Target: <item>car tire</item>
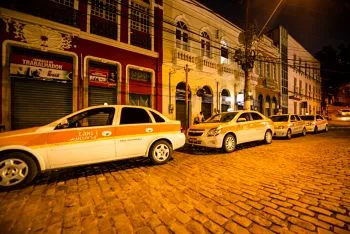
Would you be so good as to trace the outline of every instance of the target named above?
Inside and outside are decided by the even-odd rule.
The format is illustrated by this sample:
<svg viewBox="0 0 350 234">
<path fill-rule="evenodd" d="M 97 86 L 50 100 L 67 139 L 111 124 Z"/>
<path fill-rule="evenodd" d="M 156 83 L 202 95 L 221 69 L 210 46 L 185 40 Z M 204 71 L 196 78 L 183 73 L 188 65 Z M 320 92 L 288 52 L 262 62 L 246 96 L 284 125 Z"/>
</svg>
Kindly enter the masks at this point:
<svg viewBox="0 0 350 234">
<path fill-rule="evenodd" d="M 159 140 L 153 144 L 149 152 L 149 157 L 152 162 L 153 163 L 158 165 L 163 164 L 165 164 L 171 158 L 172 154 L 172 147 L 167 141 L 163 140 Z"/>
<path fill-rule="evenodd" d="M 273 139 L 272 132 L 269 130 L 268 129 L 265 133 L 264 139 L 264 143 L 269 144 L 273 143 L 272 142 L 272 137 Z"/>
<path fill-rule="evenodd" d="M 329 128 L 328 130 L 328 125 L 326 125 L 324 131 L 327 132 L 328 132 Z"/>
<path fill-rule="evenodd" d="M 224 151 L 224 152 L 229 153 L 234 151 L 236 147 L 236 139 L 234 135 L 232 134 L 228 134 L 224 137 L 223 141 L 222 148 Z"/>
<path fill-rule="evenodd" d="M 292 138 L 292 134 L 291 129 L 288 129 L 286 136 L 287 139 L 291 139 Z"/>
<path fill-rule="evenodd" d="M 317 134 L 318 133 L 318 129 L 315 125 L 314 132 L 314 134 Z"/>
<path fill-rule="evenodd" d="M 306 128 L 303 128 L 302 133 L 303 136 L 306 136 Z"/>
<path fill-rule="evenodd" d="M 25 154 L 20 152 L 13 152 L 3 155 L 5 156 L 0 156 L 0 189 L 4 189 L 9 188 L 7 189 L 22 187 L 28 184 L 35 178 L 38 173 L 38 168 L 35 162 L 32 158 Z"/>
</svg>

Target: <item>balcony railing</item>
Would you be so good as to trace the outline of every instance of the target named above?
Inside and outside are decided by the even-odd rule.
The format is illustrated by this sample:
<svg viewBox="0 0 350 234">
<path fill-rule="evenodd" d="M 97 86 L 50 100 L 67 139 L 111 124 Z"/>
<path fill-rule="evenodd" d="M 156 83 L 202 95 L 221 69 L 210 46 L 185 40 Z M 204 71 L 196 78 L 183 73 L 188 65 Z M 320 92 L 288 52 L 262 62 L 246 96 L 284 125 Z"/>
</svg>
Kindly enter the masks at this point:
<svg viewBox="0 0 350 234">
<path fill-rule="evenodd" d="M 218 71 L 220 75 L 230 74 L 234 74 L 234 67 L 232 65 L 226 64 L 219 64 L 218 67 L 219 68 Z"/>
<path fill-rule="evenodd" d="M 200 57 L 197 66 L 198 69 L 203 71 L 206 72 L 210 72 L 212 73 L 217 72 L 217 64 L 214 60 L 204 57 Z"/>
<path fill-rule="evenodd" d="M 174 64 L 180 66 L 185 66 L 186 64 L 191 68 L 193 69 L 196 68 L 197 55 L 194 54 L 190 52 L 177 48 L 175 48 L 173 52 L 173 57 L 172 59 Z"/>
<path fill-rule="evenodd" d="M 52 1 L 44 0 L 34 0 L 30 1 L 14 0 L 1 0 L 0 5 L 1 7 L 17 11 L 39 17 L 47 19 L 53 21 L 75 27 L 79 27 L 78 20 L 78 11 L 71 7 L 60 4 Z"/>
</svg>

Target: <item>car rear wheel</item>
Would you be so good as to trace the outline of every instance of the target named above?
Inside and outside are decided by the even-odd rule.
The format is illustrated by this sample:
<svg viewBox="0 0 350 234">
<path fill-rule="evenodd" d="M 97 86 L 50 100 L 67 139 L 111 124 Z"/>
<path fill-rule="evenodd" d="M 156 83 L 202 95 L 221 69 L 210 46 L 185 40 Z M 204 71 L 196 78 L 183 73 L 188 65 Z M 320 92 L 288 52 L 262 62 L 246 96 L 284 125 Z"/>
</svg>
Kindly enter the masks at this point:
<svg viewBox="0 0 350 234">
<path fill-rule="evenodd" d="M 234 135 L 231 134 L 227 134 L 224 138 L 223 142 L 223 146 L 222 147 L 225 152 L 229 153 L 234 151 L 236 146 L 236 139 L 235 139 Z"/>
<path fill-rule="evenodd" d="M 288 129 L 286 136 L 287 139 L 291 139 L 292 138 L 292 134 L 291 129 Z"/>
<path fill-rule="evenodd" d="M 167 162 L 171 157 L 172 153 L 172 148 L 170 144 L 167 141 L 161 140 L 153 144 L 150 150 L 149 155 L 150 160 L 155 164 L 163 164 Z"/>
<path fill-rule="evenodd" d="M 316 134 L 318 133 L 318 129 L 317 126 L 315 126 L 314 131 L 315 135 Z"/>
<path fill-rule="evenodd" d="M 269 130 L 268 129 L 265 133 L 264 141 L 267 145 L 268 144 L 272 143 L 272 132 Z"/>
<path fill-rule="evenodd" d="M 0 156 L 0 189 L 7 188 L 11 188 L 20 187 L 26 185 L 32 181 L 38 173 L 38 169 L 34 160 L 30 157 L 22 153 L 18 152 L 13 152 L 3 155 L 5 156 Z"/>
<path fill-rule="evenodd" d="M 302 133 L 303 136 L 306 136 L 306 128 L 303 128 Z"/>
</svg>

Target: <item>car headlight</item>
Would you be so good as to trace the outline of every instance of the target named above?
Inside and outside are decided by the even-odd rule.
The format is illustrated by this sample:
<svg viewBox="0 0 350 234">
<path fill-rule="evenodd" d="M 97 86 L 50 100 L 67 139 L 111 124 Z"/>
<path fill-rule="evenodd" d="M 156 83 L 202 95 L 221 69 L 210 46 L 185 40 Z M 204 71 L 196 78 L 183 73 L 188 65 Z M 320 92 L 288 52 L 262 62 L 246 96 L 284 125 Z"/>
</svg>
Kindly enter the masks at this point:
<svg viewBox="0 0 350 234">
<path fill-rule="evenodd" d="M 207 134 L 207 136 L 216 136 L 220 134 L 221 132 L 221 127 L 217 127 L 217 128 L 210 129 Z"/>
</svg>

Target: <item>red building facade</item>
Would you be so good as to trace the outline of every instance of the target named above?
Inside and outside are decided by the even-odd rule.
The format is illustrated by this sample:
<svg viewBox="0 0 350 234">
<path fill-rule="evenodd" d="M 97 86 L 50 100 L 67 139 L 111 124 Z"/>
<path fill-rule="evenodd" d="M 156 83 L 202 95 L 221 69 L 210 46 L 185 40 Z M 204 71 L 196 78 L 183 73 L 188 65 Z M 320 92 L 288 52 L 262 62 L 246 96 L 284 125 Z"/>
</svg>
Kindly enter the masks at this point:
<svg viewBox="0 0 350 234">
<path fill-rule="evenodd" d="M 1 67 L 0 74 L 1 78 L 0 87 L 1 100 L 0 105 L 0 123 L 5 125 L 6 130 L 22 128 L 46 124 L 69 113 L 89 106 L 103 104 L 127 104 L 148 106 L 162 111 L 161 87 L 162 61 L 162 33 L 163 9 L 161 0 L 45 0 L 22 1 L 18 0 L 6 0 L 0 2 L 0 18 Z"/>
</svg>

